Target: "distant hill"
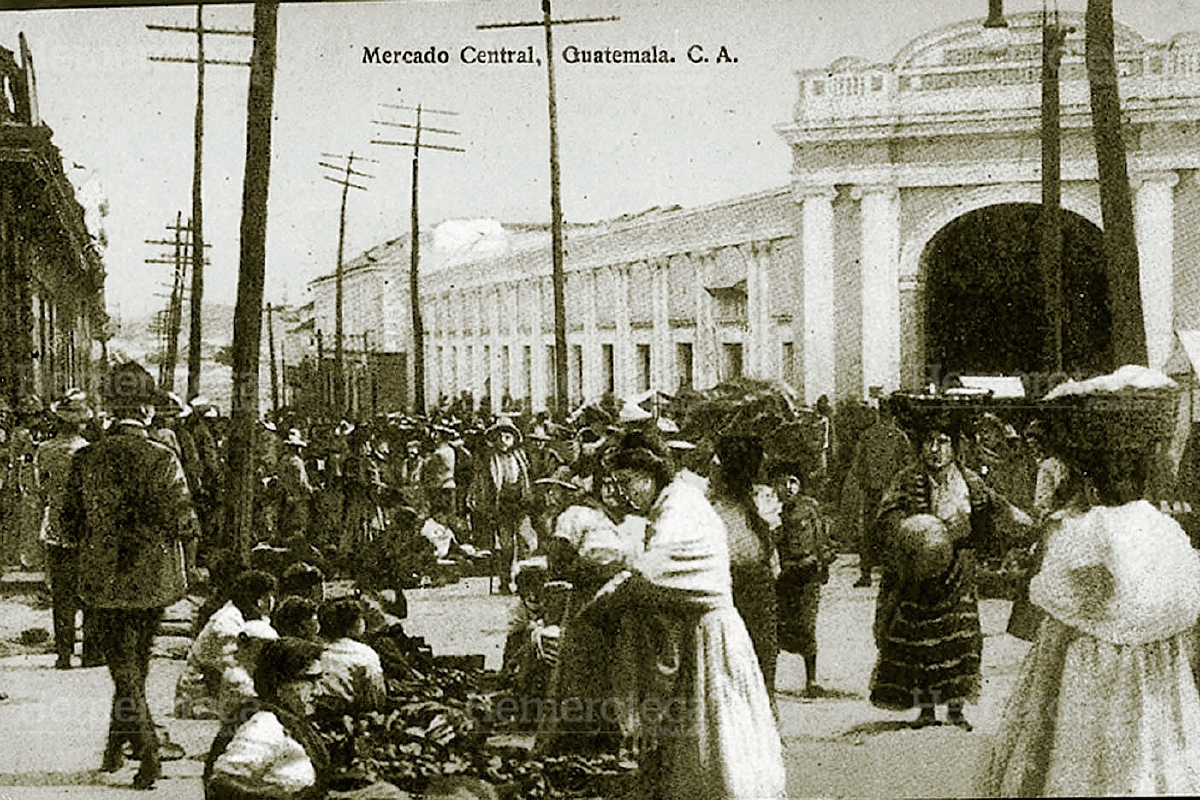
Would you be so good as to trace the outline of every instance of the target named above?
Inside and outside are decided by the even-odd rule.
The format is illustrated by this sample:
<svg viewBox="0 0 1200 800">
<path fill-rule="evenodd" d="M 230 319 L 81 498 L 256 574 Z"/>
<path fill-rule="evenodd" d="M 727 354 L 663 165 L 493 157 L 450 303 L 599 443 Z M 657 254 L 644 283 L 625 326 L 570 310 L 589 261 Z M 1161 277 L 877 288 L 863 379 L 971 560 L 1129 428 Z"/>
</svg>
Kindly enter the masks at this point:
<svg viewBox="0 0 1200 800">
<path fill-rule="evenodd" d="M 202 359 L 200 393 L 216 402 L 224 413 L 228 413 L 232 384 L 231 369 L 214 361 L 218 351 L 232 344 L 234 309 L 232 305 L 205 302 L 202 319 Z M 136 360 L 156 375 L 164 350 L 163 339 L 156 333 L 155 314 L 114 319 L 115 333 L 109 342 L 109 354 L 112 361 Z M 187 392 L 187 358 L 190 324 L 188 308 L 185 304 L 178 346 L 179 354 L 174 383 L 175 391 L 182 396 Z M 270 390 L 265 337 L 264 336 L 260 385 L 260 409 L 267 410 Z"/>
</svg>

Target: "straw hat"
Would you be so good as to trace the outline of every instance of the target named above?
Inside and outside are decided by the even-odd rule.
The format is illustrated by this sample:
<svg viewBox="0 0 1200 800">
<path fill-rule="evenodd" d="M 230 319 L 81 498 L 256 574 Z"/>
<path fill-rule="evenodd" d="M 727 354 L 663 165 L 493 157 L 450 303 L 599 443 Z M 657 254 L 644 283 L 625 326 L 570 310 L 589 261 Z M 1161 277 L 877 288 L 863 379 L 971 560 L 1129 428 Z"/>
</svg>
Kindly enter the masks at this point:
<svg viewBox="0 0 1200 800">
<path fill-rule="evenodd" d="M 503 431 L 507 431 L 513 434 L 517 442 L 523 441 L 523 436 L 519 428 L 511 418 L 506 416 L 501 416 L 497 420 L 490 428 L 488 428 L 486 433 L 489 438 L 494 437 Z"/>
<path fill-rule="evenodd" d="M 286 438 L 283 443 L 286 446 L 307 447 L 308 443 L 303 439 L 299 430 L 295 428 L 291 428 Z"/>
<path fill-rule="evenodd" d="M 73 388 L 68 390 L 63 398 L 51 403 L 50 410 L 57 417 L 69 423 L 82 424 L 90 420 L 94 413 L 89 405 L 87 395 L 82 389 Z"/>
</svg>

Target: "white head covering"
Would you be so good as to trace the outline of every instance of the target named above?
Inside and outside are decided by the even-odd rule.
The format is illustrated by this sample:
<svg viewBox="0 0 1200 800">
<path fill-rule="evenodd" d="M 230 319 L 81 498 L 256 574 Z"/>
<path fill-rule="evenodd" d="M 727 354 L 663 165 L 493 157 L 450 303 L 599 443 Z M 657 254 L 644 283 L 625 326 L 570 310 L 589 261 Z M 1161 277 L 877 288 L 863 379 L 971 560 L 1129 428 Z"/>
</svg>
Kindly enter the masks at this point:
<svg viewBox="0 0 1200 800">
<path fill-rule="evenodd" d="M 709 600 L 713 608 L 732 604 L 729 554 L 724 524 L 700 488 L 690 481 L 677 478 L 664 490 L 651 513 L 651 531 L 645 553 L 636 561 L 635 568 L 651 582 L 662 587 L 686 591 L 696 599 Z"/>
<path fill-rule="evenodd" d="M 1112 644 L 1135 645 L 1166 639 L 1191 628 L 1200 614 L 1200 556 L 1191 546 L 1189 538 L 1176 521 L 1142 500 L 1115 507 L 1096 506 L 1082 515 L 1063 515 L 1061 526 L 1050 534 L 1041 569 L 1030 583 L 1030 599 L 1065 624 Z"/>
</svg>

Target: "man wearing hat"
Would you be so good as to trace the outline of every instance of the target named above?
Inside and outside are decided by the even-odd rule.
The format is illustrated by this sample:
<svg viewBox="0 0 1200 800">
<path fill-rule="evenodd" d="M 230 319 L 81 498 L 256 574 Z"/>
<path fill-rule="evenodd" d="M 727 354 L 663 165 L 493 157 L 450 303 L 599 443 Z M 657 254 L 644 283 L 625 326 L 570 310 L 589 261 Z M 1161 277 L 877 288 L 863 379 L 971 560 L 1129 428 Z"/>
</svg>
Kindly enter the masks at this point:
<svg viewBox="0 0 1200 800">
<path fill-rule="evenodd" d="M 522 528 L 530 513 L 533 492 L 528 458 L 521 446 L 522 433 L 510 417 L 501 417 L 488 431 L 489 454 L 476 472 L 470 491 L 473 520 L 484 533 L 486 541 L 495 541 L 501 555 L 497 570 L 503 594 L 511 594 L 511 582 L 515 573 L 515 562 L 536 548 L 536 542 L 527 541 L 522 534 Z"/>
<path fill-rule="evenodd" d="M 51 588 L 54 637 L 57 669 L 71 669 L 76 635 L 76 615 L 81 607 L 77 594 L 75 549 L 62 536 L 60 517 L 70 466 L 75 453 L 88 444 L 81 431 L 93 415 L 85 392 L 79 389 L 70 389 L 64 398 L 51 404 L 50 408 L 58 426 L 55 436 L 39 445 L 35 457 L 41 501 L 44 508 L 40 537 L 46 548 L 47 571 Z M 88 610 L 84 614 L 83 667 L 103 664 L 95 629 L 95 614 Z"/>
<path fill-rule="evenodd" d="M 78 591 L 84 606 L 94 612 L 114 690 L 108 737 L 101 768 L 113 772 L 122 767 L 124 743 L 130 742 L 141 763 L 133 787 L 148 790 L 161 775 L 158 740 L 145 693 L 151 646 L 164 609 L 185 596 L 184 539 L 194 534 L 197 524 L 182 466 L 173 451 L 150 437 L 148 429 L 154 417 L 157 396 L 154 379 L 142 366 L 129 362 L 112 370 L 104 387 L 105 400 L 115 422 L 103 438 L 76 451 L 70 470 L 60 517 L 63 540 L 78 550 Z"/>
<path fill-rule="evenodd" d="M 280 494 L 280 505 L 277 536 L 282 541 L 298 534 L 308 537 L 309 503 L 314 490 L 308 476 L 302 452 L 308 446 L 298 429 L 292 427 L 283 442 L 285 452 L 278 461 L 276 467 L 277 486 Z"/>
</svg>

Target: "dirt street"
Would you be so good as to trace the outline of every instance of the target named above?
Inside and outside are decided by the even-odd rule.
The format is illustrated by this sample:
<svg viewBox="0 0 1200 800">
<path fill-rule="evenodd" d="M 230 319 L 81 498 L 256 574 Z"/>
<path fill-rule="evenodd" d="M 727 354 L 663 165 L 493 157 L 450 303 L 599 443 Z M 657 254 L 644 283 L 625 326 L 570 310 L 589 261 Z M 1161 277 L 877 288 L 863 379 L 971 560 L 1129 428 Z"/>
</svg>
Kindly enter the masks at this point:
<svg viewBox="0 0 1200 800">
<path fill-rule="evenodd" d="M 803 698 L 803 662 L 796 656 L 781 654 L 778 679 L 780 729 L 784 740 L 790 797 L 972 797 L 971 777 L 997 727 L 1004 702 L 1028 645 L 1003 633 L 1010 603 L 986 600 L 980 605 L 985 638 L 983 695 L 980 704 L 967 710 L 974 732 L 947 726 L 910 730 L 904 725 L 915 713 L 898 714 L 874 709 L 864 697 L 875 654 L 871 631 L 876 589 L 853 588 L 857 572 L 855 556 L 844 557 L 836 563 L 823 597 L 818 630 L 820 645 L 818 681 L 830 694 L 820 699 Z M 22 629 L 51 626 L 49 612 L 26 598 L 0 598 L 0 641 L 11 655 L 0 659 L 0 688 L 11 696 L 0 705 L 0 729 L 9 735 L 0 749 L 0 800 L 38 800 L 45 797 L 118 797 L 126 792 L 133 768 L 109 777 L 92 771 L 99 764 L 111 687 L 105 669 L 56 671 L 45 647 L 23 647 L 18 641 Z M 508 616 L 517 600 L 488 593 L 485 579 L 468 579 L 453 585 L 409 592 L 408 633 L 425 637 L 437 654 L 484 653 L 488 668 L 498 668 Z M 215 723 L 176 720 L 167 716 L 181 662 L 165 656 L 184 642 L 163 637 L 151 671 L 150 698 L 156 716 L 190 755 L 203 755 L 215 732 Z M 167 763 L 156 797 L 201 799 L 200 760 Z"/>
</svg>

